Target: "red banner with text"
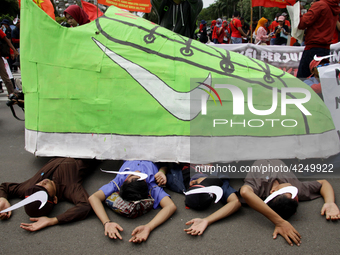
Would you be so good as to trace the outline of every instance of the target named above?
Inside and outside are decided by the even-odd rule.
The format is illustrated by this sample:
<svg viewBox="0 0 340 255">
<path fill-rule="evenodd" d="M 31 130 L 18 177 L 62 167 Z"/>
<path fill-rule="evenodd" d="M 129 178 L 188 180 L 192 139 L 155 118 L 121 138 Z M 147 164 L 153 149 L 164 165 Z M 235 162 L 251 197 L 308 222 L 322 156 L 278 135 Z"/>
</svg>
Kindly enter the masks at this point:
<svg viewBox="0 0 340 255">
<path fill-rule="evenodd" d="M 252 0 L 252 7 L 260 6 L 265 7 L 273 7 L 286 8 L 287 5 L 294 5 L 296 2 L 296 0 Z"/>
<path fill-rule="evenodd" d="M 151 11 L 152 6 L 150 2 L 150 0 L 98 0 L 98 3 L 101 4 L 108 6 L 113 5 L 118 7 L 124 9 L 131 11 L 135 11 L 139 12 L 150 13 Z"/>
</svg>

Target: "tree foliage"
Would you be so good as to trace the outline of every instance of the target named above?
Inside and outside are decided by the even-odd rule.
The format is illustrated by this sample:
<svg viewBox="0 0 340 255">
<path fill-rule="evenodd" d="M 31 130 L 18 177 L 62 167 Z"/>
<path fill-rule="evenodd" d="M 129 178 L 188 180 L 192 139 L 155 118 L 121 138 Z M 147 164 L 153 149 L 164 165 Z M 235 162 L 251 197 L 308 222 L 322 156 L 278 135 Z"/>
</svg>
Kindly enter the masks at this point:
<svg viewBox="0 0 340 255">
<path fill-rule="evenodd" d="M 20 11 L 19 9 L 18 2 L 17 0 L 1 0 L 0 3 L 0 16 L 6 15 L 6 14 L 12 17 L 16 17 L 17 13 L 18 15 Z"/>
<path fill-rule="evenodd" d="M 222 18 L 231 19 L 234 11 L 237 10 L 241 13 L 241 16 L 245 18 L 246 22 L 250 22 L 251 16 L 251 0 L 217 0 L 208 7 L 203 9 L 199 15 L 197 20 L 201 20 L 203 19 L 208 21 L 215 20 L 218 18 Z M 281 9 L 276 7 L 272 8 L 257 7 L 253 7 L 253 18 L 260 19 L 258 18 L 264 17 L 272 21 L 275 17 L 276 13 L 288 12 L 286 9 Z"/>
</svg>

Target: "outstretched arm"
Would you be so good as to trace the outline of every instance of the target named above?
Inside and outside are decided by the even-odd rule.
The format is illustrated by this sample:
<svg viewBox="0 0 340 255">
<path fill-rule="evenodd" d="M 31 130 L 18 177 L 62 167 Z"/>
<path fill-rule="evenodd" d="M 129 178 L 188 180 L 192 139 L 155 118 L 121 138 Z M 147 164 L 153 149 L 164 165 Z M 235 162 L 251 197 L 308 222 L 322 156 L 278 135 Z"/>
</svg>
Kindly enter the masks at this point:
<svg viewBox="0 0 340 255">
<path fill-rule="evenodd" d="M 157 214 L 149 223 L 145 225 L 139 226 L 133 230 L 131 240 L 130 238 L 129 242 L 140 243 L 147 240 L 148 237 L 151 231 L 152 231 L 157 227 L 166 221 L 176 210 L 177 209 L 175 205 L 171 199 L 167 196 L 166 196 L 160 201 L 160 205 L 162 208 Z"/>
<path fill-rule="evenodd" d="M 326 213 L 326 219 L 336 220 L 340 219 L 340 213 L 339 209 L 335 203 L 335 200 L 334 191 L 331 185 L 328 181 L 324 180 L 318 180 L 318 182 L 322 184 L 320 191 L 320 193 L 324 199 L 324 204 L 321 210 L 321 215 L 325 215 Z"/>
<path fill-rule="evenodd" d="M 251 186 L 245 185 L 241 187 L 240 193 L 248 205 L 268 218 L 271 222 L 275 224 L 275 229 L 273 234 L 273 238 L 276 239 L 278 233 L 279 234 L 284 237 L 287 242 L 293 247 L 292 241 L 299 246 L 301 242 L 300 240 L 301 236 L 289 222 L 283 219 L 274 211 L 266 204 L 264 202 L 261 198 L 256 195 Z"/>
<path fill-rule="evenodd" d="M 7 199 L 15 197 L 20 198 L 24 198 L 25 192 L 34 182 L 34 177 L 32 177 L 32 178 L 22 183 L 12 183 L 8 182 L 6 183 L 2 183 L 0 186 L 0 211 L 1 211 L 10 207 L 11 205 Z M 3 220 L 9 219 L 11 217 L 12 211 L 9 212 L 0 214 L 0 219 Z"/>
<path fill-rule="evenodd" d="M 99 190 L 89 197 L 89 201 L 95 213 L 102 223 L 104 227 L 104 232 L 107 237 L 107 234 L 110 238 L 117 239 L 117 238 L 122 239 L 121 235 L 120 235 L 119 231 L 123 231 L 123 229 L 119 224 L 110 221 L 108 216 L 103 205 L 103 201 L 105 200 L 105 195 L 103 191 Z"/>
<path fill-rule="evenodd" d="M 44 217 L 40 217 L 36 218 L 31 218 L 29 219 L 35 223 L 21 223 L 20 227 L 28 231 L 34 232 L 44 228 L 58 224 L 58 220 L 56 217 L 52 218 Z M 3 197 L 0 197 L 0 211 L 1 211 L 10 207 L 11 206 L 7 199 Z M 10 212 L 0 214 L 0 219 L 3 220 L 10 218 L 11 214 L 11 210 Z"/>
<path fill-rule="evenodd" d="M 11 206 L 7 199 L 3 197 L 0 197 L 0 211 L 4 210 L 10 207 Z M 3 213 L 0 214 L 0 220 L 5 220 L 10 218 L 12 212 L 10 210 L 9 212 Z"/>
<path fill-rule="evenodd" d="M 33 232 L 40 230 L 44 228 L 58 224 L 58 220 L 56 217 L 52 218 L 50 218 L 43 216 L 45 217 L 31 218 L 29 219 L 35 223 L 21 223 L 20 227 L 28 231 Z"/>
<path fill-rule="evenodd" d="M 225 205 L 217 211 L 207 217 L 203 219 L 198 218 L 190 220 L 185 224 L 188 225 L 193 224 L 192 226 L 187 229 L 183 230 L 188 233 L 186 234 L 197 235 L 202 235 L 206 228 L 213 223 L 230 215 L 237 211 L 241 206 L 241 204 L 238 199 L 235 193 L 234 193 L 229 196 L 227 200 L 227 204 Z"/>
<path fill-rule="evenodd" d="M 52 218 L 44 217 L 39 217 L 37 218 L 30 218 L 31 221 L 34 221 L 34 223 L 21 223 L 20 227 L 28 231 L 34 232 L 44 228 L 58 224 L 58 220 L 56 217 Z M 3 197 L 0 197 L 0 211 L 1 211 L 10 207 L 11 206 L 7 199 Z M 11 210 L 10 212 L 0 214 L 0 219 L 3 220 L 10 218 L 11 214 Z"/>
</svg>

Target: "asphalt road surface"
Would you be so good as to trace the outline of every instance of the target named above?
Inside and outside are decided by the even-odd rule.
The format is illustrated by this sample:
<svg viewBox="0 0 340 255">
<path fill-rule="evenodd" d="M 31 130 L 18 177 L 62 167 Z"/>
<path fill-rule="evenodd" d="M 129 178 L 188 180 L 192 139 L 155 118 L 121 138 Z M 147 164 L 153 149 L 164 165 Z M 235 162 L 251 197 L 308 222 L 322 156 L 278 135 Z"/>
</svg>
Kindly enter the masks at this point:
<svg viewBox="0 0 340 255">
<path fill-rule="evenodd" d="M 111 220 L 120 224 L 124 230 L 122 234 L 123 240 L 112 240 L 104 235 L 104 229 L 101 223 L 93 213 L 85 220 L 65 225 L 58 225 L 35 232 L 27 232 L 19 227 L 21 222 L 28 223 L 30 219 L 25 213 L 23 208 L 13 211 L 12 216 L 9 220 L 0 222 L 0 254 L 134 254 L 138 253 L 149 254 L 307 254 L 338 254 L 340 247 L 340 222 L 329 222 L 320 213 L 323 203 L 322 197 L 313 201 L 300 203 L 297 214 L 290 219 L 291 224 L 297 229 L 302 236 L 302 243 L 300 247 L 290 247 L 281 235 L 275 240 L 271 239 L 275 226 L 265 217 L 248 207 L 243 207 L 233 215 L 209 226 L 202 236 L 189 236 L 183 230 L 187 221 L 193 218 L 206 216 L 221 207 L 221 203 L 213 205 L 206 211 L 201 212 L 185 209 L 184 202 L 184 196 L 167 190 L 177 206 L 177 211 L 167 222 L 160 226 L 151 233 L 147 242 L 140 244 L 128 243 L 133 228 L 147 223 L 155 216 L 158 210 L 153 210 L 144 216 L 134 219 L 127 219 L 106 208 L 108 214 Z M 6 94 L 0 94 L 0 141 L 1 147 L 0 160 L 1 164 L 0 177 L 0 182 L 22 182 L 34 175 L 50 158 L 39 158 L 26 151 L 24 147 L 24 122 L 14 119 L 6 103 Z M 113 175 L 100 172 L 99 167 L 109 170 L 118 170 L 122 162 L 118 161 L 105 161 L 85 180 L 84 185 L 90 195 L 112 179 Z M 61 202 L 54 209 L 51 216 L 56 216 L 72 206 L 72 204 L 65 202 Z M 340 201 L 340 178 L 328 178 L 334 189 L 337 200 Z M 242 186 L 242 180 L 232 178 L 231 185 L 237 190 Z M 10 200 L 12 205 L 20 200 L 17 199 Z"/>
</svg>

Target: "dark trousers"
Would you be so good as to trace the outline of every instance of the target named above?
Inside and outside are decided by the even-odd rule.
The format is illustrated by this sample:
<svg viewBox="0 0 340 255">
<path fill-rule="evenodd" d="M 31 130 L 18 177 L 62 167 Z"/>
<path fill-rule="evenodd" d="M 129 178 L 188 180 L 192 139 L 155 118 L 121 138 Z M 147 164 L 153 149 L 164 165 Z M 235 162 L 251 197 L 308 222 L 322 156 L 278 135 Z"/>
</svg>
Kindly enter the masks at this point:
<svg viewBox="0 0 340 255">
<path fill-rule="evenodd" d="M 329 49 L 321 48 L 312 48 L 308 50 L 304 50 L 302 57 L 300 61 L 299 67 L 298 69 L 297 78 L 301 78 L 305 79 L 311 75 L 310 69 L 309 66 L 310 62 L 313 60 L 314 56 L 315 55 L 319 57 L 328 55 L 330 54 L 330 50 Z"/>
<path fill-rule="evenodd" d="M 13 60 L 10 58 L 7 60 L 11 71 L 17 71 L 18 69 L 18 67 L 17 66 L 13 66 L 13 63 L 16 62 L 16 58 Z"/>
</svg>

